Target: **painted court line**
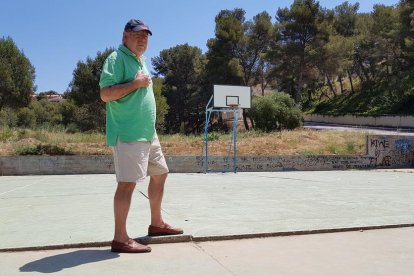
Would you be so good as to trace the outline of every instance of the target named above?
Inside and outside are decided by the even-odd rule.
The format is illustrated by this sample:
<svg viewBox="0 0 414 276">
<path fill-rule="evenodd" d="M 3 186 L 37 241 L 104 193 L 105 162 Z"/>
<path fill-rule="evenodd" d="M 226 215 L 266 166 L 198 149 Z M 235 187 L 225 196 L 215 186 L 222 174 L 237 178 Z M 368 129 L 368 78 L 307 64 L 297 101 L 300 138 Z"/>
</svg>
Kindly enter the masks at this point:
<svg viewBox="0 0 414 276">
<path fill-rule="evenodd" d="M 0 192 L 0 196 L 1 196 L 8 193 L 21 189 L 23 189 L 30 186 L 37 184 L 43 181 L 44 179 L 44 177 L 40 179 L 41 180 L 36 181 L 33 183 L 26 185 L 22 187 L 18 187 L 8 191 L 1 193 Z"/>
</svg>

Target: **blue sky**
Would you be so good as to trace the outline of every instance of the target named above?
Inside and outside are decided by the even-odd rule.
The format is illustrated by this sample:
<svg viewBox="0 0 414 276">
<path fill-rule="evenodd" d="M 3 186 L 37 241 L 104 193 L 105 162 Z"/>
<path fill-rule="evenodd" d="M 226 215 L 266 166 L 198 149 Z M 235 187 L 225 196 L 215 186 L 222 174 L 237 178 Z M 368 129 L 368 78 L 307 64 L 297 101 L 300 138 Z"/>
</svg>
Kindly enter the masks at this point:
<svg viewBox="0 0 414 276">
<path fill-rule="evenodd" d="M 1 0 L 0 37 L 10 36 L 30 60 L 36 70 L 36 78 L 37 92 L 52 90 L 62 93 L 67 89 L 78 61 L 84 61 L 88 56 L 95 57 L 98 51 L 102 51 L 109 47 L 116 47 L 120 44 L 124 25 L 130 18 L 136 18 L 144 20 L 153 32 L 146 55 L 149 66 L 150 59 L 159 55 L 160 51 L 184 43 L 201 48 L 204 54 L 207 50 L 206 43 L 208 39 L 214 37 L 215 17 L 221 10 L 226 9 L 243 8 L 246 12 L 246 20 L 250 20 L 257 14 L 265 10 L 274 18 L 278 7 L 289 7 L 294 0 L 207 0 L 203 1 L 177 0 L 152 0 L 142 1 L 120 0 L 116 1 L 100 0 Z M 394 5 L 398 4 L 399 0 L 360 0 L 360 12 L 371 12 L 374 4 Z M 332 8 L 344 2 L 340 0 L 319 0 L 321 7 Z M 358 2 L 349 0 L 349 4 Z"/>
</svg>

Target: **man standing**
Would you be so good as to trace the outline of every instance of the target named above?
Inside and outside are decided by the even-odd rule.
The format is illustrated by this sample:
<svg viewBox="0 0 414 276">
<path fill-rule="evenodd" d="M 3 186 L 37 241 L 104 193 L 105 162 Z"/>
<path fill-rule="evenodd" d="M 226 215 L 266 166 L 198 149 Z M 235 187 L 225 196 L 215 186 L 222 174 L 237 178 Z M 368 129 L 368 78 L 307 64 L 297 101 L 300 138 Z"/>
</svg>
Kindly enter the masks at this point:
<svg viewBox="0 0 414 276">
<path fill-rule="evenodd" d="M 183 234 L 183 229 L 174 228 L 164 222 L 161 212 L 161 206 L 164 188 L 164 184 L 168 174 L 168 168 L 160 146 L 155 127 L 156 109 L 151 79 L 143 55 L 147 48 L 149 35 L 153 35 L 147 25 L 141 20 L 132 19 L 125 25 L 122 43 L 117 50 L 110 54 L 104 63 L 99 84 L 101 89 L 100 94 L 101 98 L 106 104 L 106 141 L 113 151 L 116 177 L 118 184 L 114 199 L 115 233 L 111 248 L 112 252 L 135 253 L 151 252 L 151 247 L 139 243 L 129 237 L 126 228 L 126 223 L 132 196 L 136 183 L 143 183 L 147 175 L 151 177 L 148 188 L 148 194 L 151 212 L 151 223 L 148 229 L 148 236 L 172 235 Z"/>
</svg>

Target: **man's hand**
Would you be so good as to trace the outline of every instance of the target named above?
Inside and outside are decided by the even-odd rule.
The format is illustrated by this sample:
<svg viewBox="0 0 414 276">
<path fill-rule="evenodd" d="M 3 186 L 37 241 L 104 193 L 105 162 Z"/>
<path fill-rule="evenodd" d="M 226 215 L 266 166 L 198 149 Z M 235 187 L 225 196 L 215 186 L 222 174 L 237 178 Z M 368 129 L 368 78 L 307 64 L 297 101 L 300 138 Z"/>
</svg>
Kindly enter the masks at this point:
<svg viewBox="0 0 414 276">
<path fill-rule="evenodd" d="M 139 70 L 136 75 L 135 78 L 134 83 L 135 81 L 138 86 L 138 88 L 143 87 L 148 87 L 150 85 L 151 81 L 151 80 L 150 76 L 146 75 L 143 74 L 141 70 Z"/>
<path fill-rule="evenodd" d="M 142 71 L 138 71 L 135 77 L 135 79 L 130 82 L 111 86 L 105 87 L 100 90 L 100 94 L 101 98 L 104 102 L 108 102 L 112 101 L 117 100 L 124 97 L 134 91 L 142 87 L 148 87 L 151 83 L 151 79 L 149 75 L 146 75 L 142 74 Z"/>
</svg>

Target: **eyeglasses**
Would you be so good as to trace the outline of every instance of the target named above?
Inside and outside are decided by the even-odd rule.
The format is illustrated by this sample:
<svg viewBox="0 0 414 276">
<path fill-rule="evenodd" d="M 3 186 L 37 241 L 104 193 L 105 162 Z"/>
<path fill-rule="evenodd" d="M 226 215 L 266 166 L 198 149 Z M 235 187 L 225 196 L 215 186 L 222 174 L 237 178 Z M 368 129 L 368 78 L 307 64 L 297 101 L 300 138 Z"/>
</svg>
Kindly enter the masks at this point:
<svg viewBox="0 0 414 276">
<path fill-rule="evenodd" d="M 149 34 L 146 32 L 142 32 L 136 33 L 128 32 L 130 36 L 131 37 L 136 40 L 140 39 L 144 39 L 149 37 Z"/>
</svg>

